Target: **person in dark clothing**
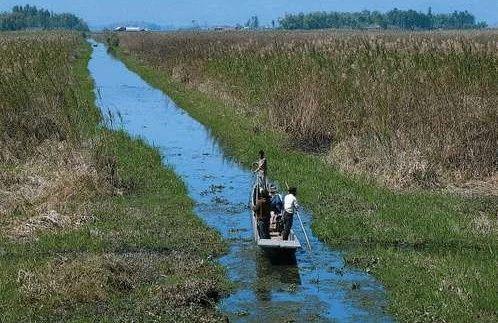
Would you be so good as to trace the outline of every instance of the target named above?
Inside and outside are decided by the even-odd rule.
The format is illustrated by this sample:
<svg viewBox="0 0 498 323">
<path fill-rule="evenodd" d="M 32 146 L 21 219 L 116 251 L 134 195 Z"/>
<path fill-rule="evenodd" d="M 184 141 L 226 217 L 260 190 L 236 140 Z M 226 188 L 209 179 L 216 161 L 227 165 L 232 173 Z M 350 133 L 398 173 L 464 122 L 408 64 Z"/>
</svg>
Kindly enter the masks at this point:
<svg viewBox="0 0 498 323">
<path fill-rule="evenodd" d="M 270 201 L 268 192 L 265 188 L 261 193 L 256 203 L 252 208 L 255 213 L 257 220 L 257 225 L 259 237 L 262 239 L 270 239 L 270 231 L 269 233 L 270 225 Z"/>
<path fill-rule="evenodd" d="M 283 218 L 283 222 L 282 239 L 285 241 L 289 239 L 289 237 L 293 224 L 293 214 L 285 212 L 284 213 Z"/>
</svg>

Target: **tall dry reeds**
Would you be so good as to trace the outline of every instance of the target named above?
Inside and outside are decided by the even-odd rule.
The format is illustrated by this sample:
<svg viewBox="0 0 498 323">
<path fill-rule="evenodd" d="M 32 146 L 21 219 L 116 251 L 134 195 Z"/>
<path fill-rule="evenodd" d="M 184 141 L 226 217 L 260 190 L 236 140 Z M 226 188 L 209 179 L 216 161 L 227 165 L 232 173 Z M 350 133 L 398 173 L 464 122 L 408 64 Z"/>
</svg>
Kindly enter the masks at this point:
<svg viewBox="0 0 498 323">
<path fill-rule="evenodd" d="M 6 162 L 26 158 L 44 141 L 50 139 L 72 142 L 79 141 L 82 133 L 90 128 L 91 119 L 87 115 L 93 113 L 97 119 L 97 114 L 89 108 L 89 102 L 85 102 L 78 93 L 76 81 L 71 70 L 71 63 L 77 58 L 78 52 L 75 48 L 81 47 L 81 36 L 75 33 L 64 33 L 3 33 L 0 38 L 0 143 L 2 148 L 0 152 L 0 161 Z"/>
<path fill-rule="evenodd" d="M 71 210 L 69 201 L 89 199 L 101 193 L 108 193 L 111 189 L 104 170 L 99 169 L 90 135 L 95 132 L 99 117 L 98 111 L 94 108 L 90 92 L 84 92 L 80 73 L 86 73 L 85 58 L 79 56 L 86 55 L 83 40 L 79 34 L 66 32 L 41 32 L 37 33 L 0 33 L 0 225 L 2 233 L 15 238 L 32 236 L 41 228 L 62 228 L 84 222 L 89 216 L 84 206 Z"/>
<path fill-rule="evenodd" d="M 395 186 L 424 185 L 434 186 L 448 181 L 459 182 L 470 179 L 482 179 L 497 173 L 498 158 L 498 33 L 491 31 L 476 32 L 382 33 L 320 31 L 319 32 L 211 33 L 120 34 L 119 43 L 122 49 L 164 70 L 176 80 L 201 90 L 231 98 L 233 102 L 240 103 L 267 126 L 285 131 L 290 135 L 292 144 L 306 150 L 327 151 L 329 161 L 348 171 L 374 175 Z"/>
</svg>

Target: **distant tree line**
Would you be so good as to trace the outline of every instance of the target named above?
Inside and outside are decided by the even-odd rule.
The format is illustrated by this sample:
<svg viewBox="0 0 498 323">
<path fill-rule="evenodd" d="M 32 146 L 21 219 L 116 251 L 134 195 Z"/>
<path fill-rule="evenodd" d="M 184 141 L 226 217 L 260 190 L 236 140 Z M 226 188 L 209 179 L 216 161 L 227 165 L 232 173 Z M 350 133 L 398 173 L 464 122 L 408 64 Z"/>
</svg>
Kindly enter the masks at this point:
<svg viewBox="0 0 498 323">
<path fill-rule="evenodd" d="M 298 14 L 289 14 L 279 20 L 281 28 L 286 29 L 315 29 L 338 28 L 350 28 L 354 29 L 369 28 L 420 30 L 443 29 L 475 29 L 488 27 L 486 23 L 482 22 L 477 23 L 475 16 L 466 11 L 457 11 L 447 14 L 433 14 L 430 7 L 427 13 L 418 12 L 414 10 L 402 10 L 394 9 L 386 13 L 382 13 L 378 11 L 366 11 L 349 13 L 347 12 L 317 12 L 306 14 L 302 13 Z"/>
<path fill-rule="evenodd" d="M 0 31 L 10 31 L 30 29 L 68 29 L 86 31 L 89 29 L 87 24 L 83 20 L 72 14 L 67 13 L 57 14 L 44 9 L 39 9 L 35 6 L 25 5 L 27 6 L 17 6 L 13 7 L 12 12 L 8 12 L 0 13 Z"/>
<path fill-rule="evenodd" d="M 253 16 L 245 23 L 245 27 L 252 29 L 258 29 L 260 25 L 258 16 Z"/>
</svg>

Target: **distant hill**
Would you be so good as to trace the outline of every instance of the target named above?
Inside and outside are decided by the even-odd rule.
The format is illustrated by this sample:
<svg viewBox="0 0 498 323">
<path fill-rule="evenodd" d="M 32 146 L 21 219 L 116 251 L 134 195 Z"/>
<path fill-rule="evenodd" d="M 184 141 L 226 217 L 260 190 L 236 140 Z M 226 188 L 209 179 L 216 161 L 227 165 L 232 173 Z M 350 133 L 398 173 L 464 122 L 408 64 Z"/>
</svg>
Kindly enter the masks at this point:
<svg viewBox="0 0 498 323">
<path fill-rule="evenodd" d="M 35 6 L 25 5 L 27 6 L 14 6 L 11 12 L 6 12 L 0 13 L 0 31 L 10 31 L 30 29 L 41 29 L 45 30 L 52 29 L 67 29 L 85 31 L 89 30 L 88 26 L 83 20 L 72 14 L 66 13 L 57 14 L 44 9 L 39 9 Z"/>
</svg>

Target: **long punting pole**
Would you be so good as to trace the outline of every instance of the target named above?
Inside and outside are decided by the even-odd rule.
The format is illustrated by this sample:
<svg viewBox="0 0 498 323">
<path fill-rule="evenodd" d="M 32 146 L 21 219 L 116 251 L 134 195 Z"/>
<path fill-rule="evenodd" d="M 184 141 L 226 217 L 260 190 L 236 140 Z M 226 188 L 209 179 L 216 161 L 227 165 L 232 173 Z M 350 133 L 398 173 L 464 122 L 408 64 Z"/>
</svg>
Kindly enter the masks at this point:
<svg viewBox="0 0 498 323">
<path fill-rule="evenodd" d="M 310 253 L 312 250 L 311 245 L 307 234 L 303 224 L 302 220 L 298 211 L 296 209 L 296 213 L 300 223 L 301 227 L 306 239 Z"/>
</svg>

